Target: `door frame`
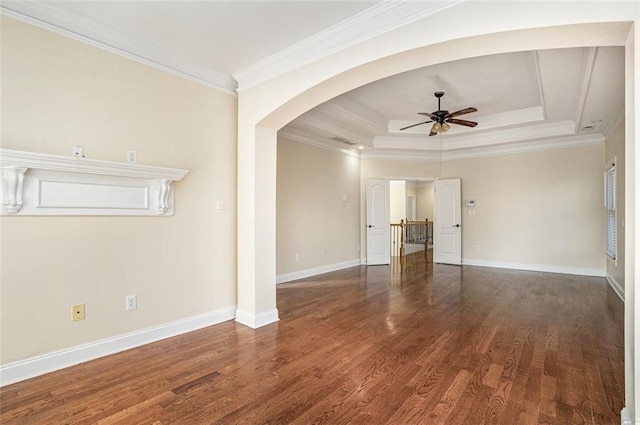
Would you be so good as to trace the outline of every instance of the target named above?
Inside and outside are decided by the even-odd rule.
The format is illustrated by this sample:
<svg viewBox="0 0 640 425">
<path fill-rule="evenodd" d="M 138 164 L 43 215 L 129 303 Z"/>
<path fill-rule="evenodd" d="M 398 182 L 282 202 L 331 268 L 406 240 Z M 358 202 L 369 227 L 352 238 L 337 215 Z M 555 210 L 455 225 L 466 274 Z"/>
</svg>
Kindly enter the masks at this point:
<svg viewBox="0 0 640 425">
<path fill-rule="evenodd" d="M 361 263 L 366 265 L 367 233 L 367 209 L 368 207 L 366 199 L 367 185 L 367 181 L 371 179 L 388 180 L 386 181 L 397 180 L 415 181 L 424 182 L 433 182 L 440 179 L 439 177 L 431 176 L 422 176 L 418 177 L 414 176 L 386 176 L 382 177 L 368 176 L 363 179 L 363 186 L 361 189 L 365 195 L 361 201 L 362 210 L 361 211 L 361 219 L 364 224 L 361 228 L 361 245 L 363 248 L 361 254 L 364 254 Z"/>
</svg>

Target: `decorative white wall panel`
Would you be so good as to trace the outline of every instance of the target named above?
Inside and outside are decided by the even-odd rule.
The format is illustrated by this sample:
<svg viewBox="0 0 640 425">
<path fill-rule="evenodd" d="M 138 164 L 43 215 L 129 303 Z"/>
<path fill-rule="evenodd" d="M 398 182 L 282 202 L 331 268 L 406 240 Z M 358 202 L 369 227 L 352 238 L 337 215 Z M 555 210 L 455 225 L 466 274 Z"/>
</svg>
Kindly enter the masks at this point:
<svg viewBox="0 0 640 425">
<path fill-rule="evenodd" d="M 174 210 L 174 187 L 172 183 L 180 180 L 187 174 L 187 170 L 147 166 L 134 164 L 84 159 L 52 155 L 0 149 L 0 168 L 2 175 L 0 214 L 5 215 L 172 215 Z"/>
</svg>

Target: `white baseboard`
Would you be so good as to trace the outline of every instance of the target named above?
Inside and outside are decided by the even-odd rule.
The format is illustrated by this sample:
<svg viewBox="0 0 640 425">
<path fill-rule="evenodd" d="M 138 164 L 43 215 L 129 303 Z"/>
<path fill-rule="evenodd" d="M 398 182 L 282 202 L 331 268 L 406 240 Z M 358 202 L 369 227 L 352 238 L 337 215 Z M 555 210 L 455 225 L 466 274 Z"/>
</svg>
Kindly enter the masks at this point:
<svg viewBox="0 0 640 425">
<path fill-rule="evenodd" d="M 356 259 L 344 262 L 332 264 L 304 270 L 284 274 L 276 276 L 276 283 L 279 284 L 314 276 L 321 274 L 357 266 L 363 264 L 361 260 Z"/>
<path fill-rule="evenodd" d="M 625 299 L 624 288 L 615 278 L 607 273 L 606 278 L 610 286 L 623 302 L 624 302 Z"/>
<path fill-rule="evenodd" d="M 633 423 L 629 410 L 625 407 L 624 407 L 621 412 L 621 425 L 632 425 Z"/>
<path fill-rule="evenodd" d="M 275 322 L 279 321 L 278 310 L 275 308 L 270 310 L 254 315 L 240 309 L 236 309 L 235 318 L 236 322 L 255 329 Z"/>
<path fill-rule="evenodd" d="M 461 264 L 465 265 L 498 268 L 535 271 L 555 273 L 576 275 L 600 277 L 605 277 L 606 273 L 604 268 L 586 268 L 566 266 L 517 263 L 509 263 L 472 259 L 463 259 Z"/>
<path fill-rule="evenodd" d="M 0 386 L 4 386 L 105 356 L 192 331 L 234 319 L 237 306 L 230 306 L 222 309 L 149 328 L 137 331 L 42 355 L 0 366 Z"/>
</svg>

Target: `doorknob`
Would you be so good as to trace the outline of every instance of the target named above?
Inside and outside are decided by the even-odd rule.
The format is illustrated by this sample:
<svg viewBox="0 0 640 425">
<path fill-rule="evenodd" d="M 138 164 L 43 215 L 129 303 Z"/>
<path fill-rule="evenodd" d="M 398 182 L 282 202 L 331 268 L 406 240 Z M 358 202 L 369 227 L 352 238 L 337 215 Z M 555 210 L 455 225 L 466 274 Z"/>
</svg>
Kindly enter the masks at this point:
<svg viewBox="0 0 640 425">
<path fill-rule="evenodd" d="M 460 224 L 457 224 L 453 227 L 459 228 L 460 226 Z"/>
<path fill-rule="evenodd" d="M 375 226 L 373 225 L 368 225 L 369 228 L 373 228 Z"/>
</svg>

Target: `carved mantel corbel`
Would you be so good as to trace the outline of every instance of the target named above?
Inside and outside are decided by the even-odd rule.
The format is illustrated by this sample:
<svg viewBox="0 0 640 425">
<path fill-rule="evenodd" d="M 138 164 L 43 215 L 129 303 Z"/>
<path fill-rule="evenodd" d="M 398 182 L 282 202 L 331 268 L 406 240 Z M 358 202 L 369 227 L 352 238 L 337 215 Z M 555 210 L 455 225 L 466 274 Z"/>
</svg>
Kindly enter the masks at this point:
<svg viewBox="0 0 640 425">
<path fill-rule="evenodd" d="M 167 212 L 169 208 L 169 196 L 171 189 L 171 185 L 172 181 L 167 179 L 157 180 L 157 194 L 158 198 L 157 205 L 157 209 L 158 213 L 163 214 Z"/>
<path fill-rule="evenodd" d="M 7 213 L 17 213 L 21 208 L 23 204 L 23 197 L 24 175 L 28 168 L 24 167 L 3 167 L 2 170 L 3 198 L 4 207 Z"/>
</svg>

